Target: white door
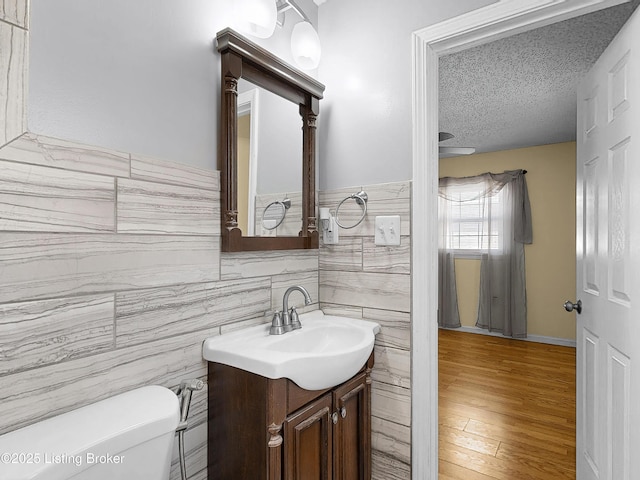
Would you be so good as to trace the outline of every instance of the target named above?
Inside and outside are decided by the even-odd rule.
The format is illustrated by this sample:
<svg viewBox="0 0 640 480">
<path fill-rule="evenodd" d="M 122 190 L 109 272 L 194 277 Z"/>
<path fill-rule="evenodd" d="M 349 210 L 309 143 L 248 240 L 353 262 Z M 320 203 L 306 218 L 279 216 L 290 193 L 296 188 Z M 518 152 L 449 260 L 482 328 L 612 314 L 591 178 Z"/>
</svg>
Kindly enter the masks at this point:
<svg viewBox="0 0 640 480">
<path fill-rule="evenodd" d="M 582 313 L 577 318 L 577 480 L 640 480 L 640 343 L 640 11 L 636 11 L 582 82 L 578 91 L 577 176 L 577 296 L 582 302 Z"/>
</svg>

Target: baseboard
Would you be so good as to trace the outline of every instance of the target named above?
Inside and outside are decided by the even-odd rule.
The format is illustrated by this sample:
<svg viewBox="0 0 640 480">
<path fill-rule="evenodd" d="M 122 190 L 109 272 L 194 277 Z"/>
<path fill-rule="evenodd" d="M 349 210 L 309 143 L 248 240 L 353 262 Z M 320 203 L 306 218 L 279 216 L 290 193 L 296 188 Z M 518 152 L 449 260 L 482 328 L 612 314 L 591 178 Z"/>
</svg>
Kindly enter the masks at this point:
<svg viewBox="0 0 640 480">
<path fill-rule="evenodd" d="M 537 335 L 528 335 L 527 338 L 514 338 L 517 340 L 527 341 L 555 345 L 571 347 L 576 348 L 576 340 Z M 449 328 L 439 327 L 444 329 L 484 335 L 505 338 L 512 338 L 503 335 L 499 332 L 493 332 L 477 327 L 462 326 L 458 328 Z"/>
</svg>

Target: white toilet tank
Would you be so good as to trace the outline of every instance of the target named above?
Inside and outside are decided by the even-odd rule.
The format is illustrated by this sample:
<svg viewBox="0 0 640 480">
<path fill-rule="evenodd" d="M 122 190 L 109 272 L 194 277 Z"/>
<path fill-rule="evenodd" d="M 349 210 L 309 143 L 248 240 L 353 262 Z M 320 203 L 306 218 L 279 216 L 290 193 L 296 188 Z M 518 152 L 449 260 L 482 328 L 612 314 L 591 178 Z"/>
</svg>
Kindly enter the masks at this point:
<svg viewBox="0 0 640 480">
<path fill-rule="evenodd" d="M 0 480 L 168 480 L 175 430 L 179 421 L 179 402 L 177 396 L 169 389 L 158 386 L 148 386 L 124 393 L 0 436 Z"/>
</svg>

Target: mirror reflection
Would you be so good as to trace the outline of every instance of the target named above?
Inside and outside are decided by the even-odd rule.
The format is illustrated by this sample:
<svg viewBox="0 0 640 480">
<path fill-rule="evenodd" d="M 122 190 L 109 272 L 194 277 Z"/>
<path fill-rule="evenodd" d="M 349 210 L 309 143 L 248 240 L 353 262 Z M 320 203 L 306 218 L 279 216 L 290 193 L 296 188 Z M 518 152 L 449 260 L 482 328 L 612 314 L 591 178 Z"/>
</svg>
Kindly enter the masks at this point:
<svg viewBox="0 0 640 480">
<path fill-rule="evenodd" d="M 270 231 L 275 229 L 282 224 L 291 205 L 291 201 L 288 197 L 281 201 L 275 201 L 270 203 L 263 209 L 261 217 L 261 224 L 263 229 Z"/>
<path fill-rule="evenodd" d="M 302 121 L 298 105 L 240 78 L 238 85 L 238 121 L 237 128 L 238 150 L 238 223 L 244 236 L 297 236 L 302 227 Z"/>
</svg>

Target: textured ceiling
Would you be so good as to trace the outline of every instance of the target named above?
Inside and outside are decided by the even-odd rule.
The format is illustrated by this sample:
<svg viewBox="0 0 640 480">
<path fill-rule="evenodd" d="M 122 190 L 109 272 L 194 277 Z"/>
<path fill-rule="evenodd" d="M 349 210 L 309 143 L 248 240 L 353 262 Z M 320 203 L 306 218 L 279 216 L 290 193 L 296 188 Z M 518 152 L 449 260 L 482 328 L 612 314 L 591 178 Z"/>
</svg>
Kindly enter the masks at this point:
<svg viewBox="0 0 640 480">
<path fill-rule="evenodd" d="M 474 146 L 478 153 L 571 141 L 576 139 L 576 89 L 579 79 L 587 72 L 610 42 L 640 1 L 636 1 L 527 32 L 440 58 L 440 95 L 439 130 L 454 133 L 455 138 L 440 143 L 444 146 Z"/>
</svg>

